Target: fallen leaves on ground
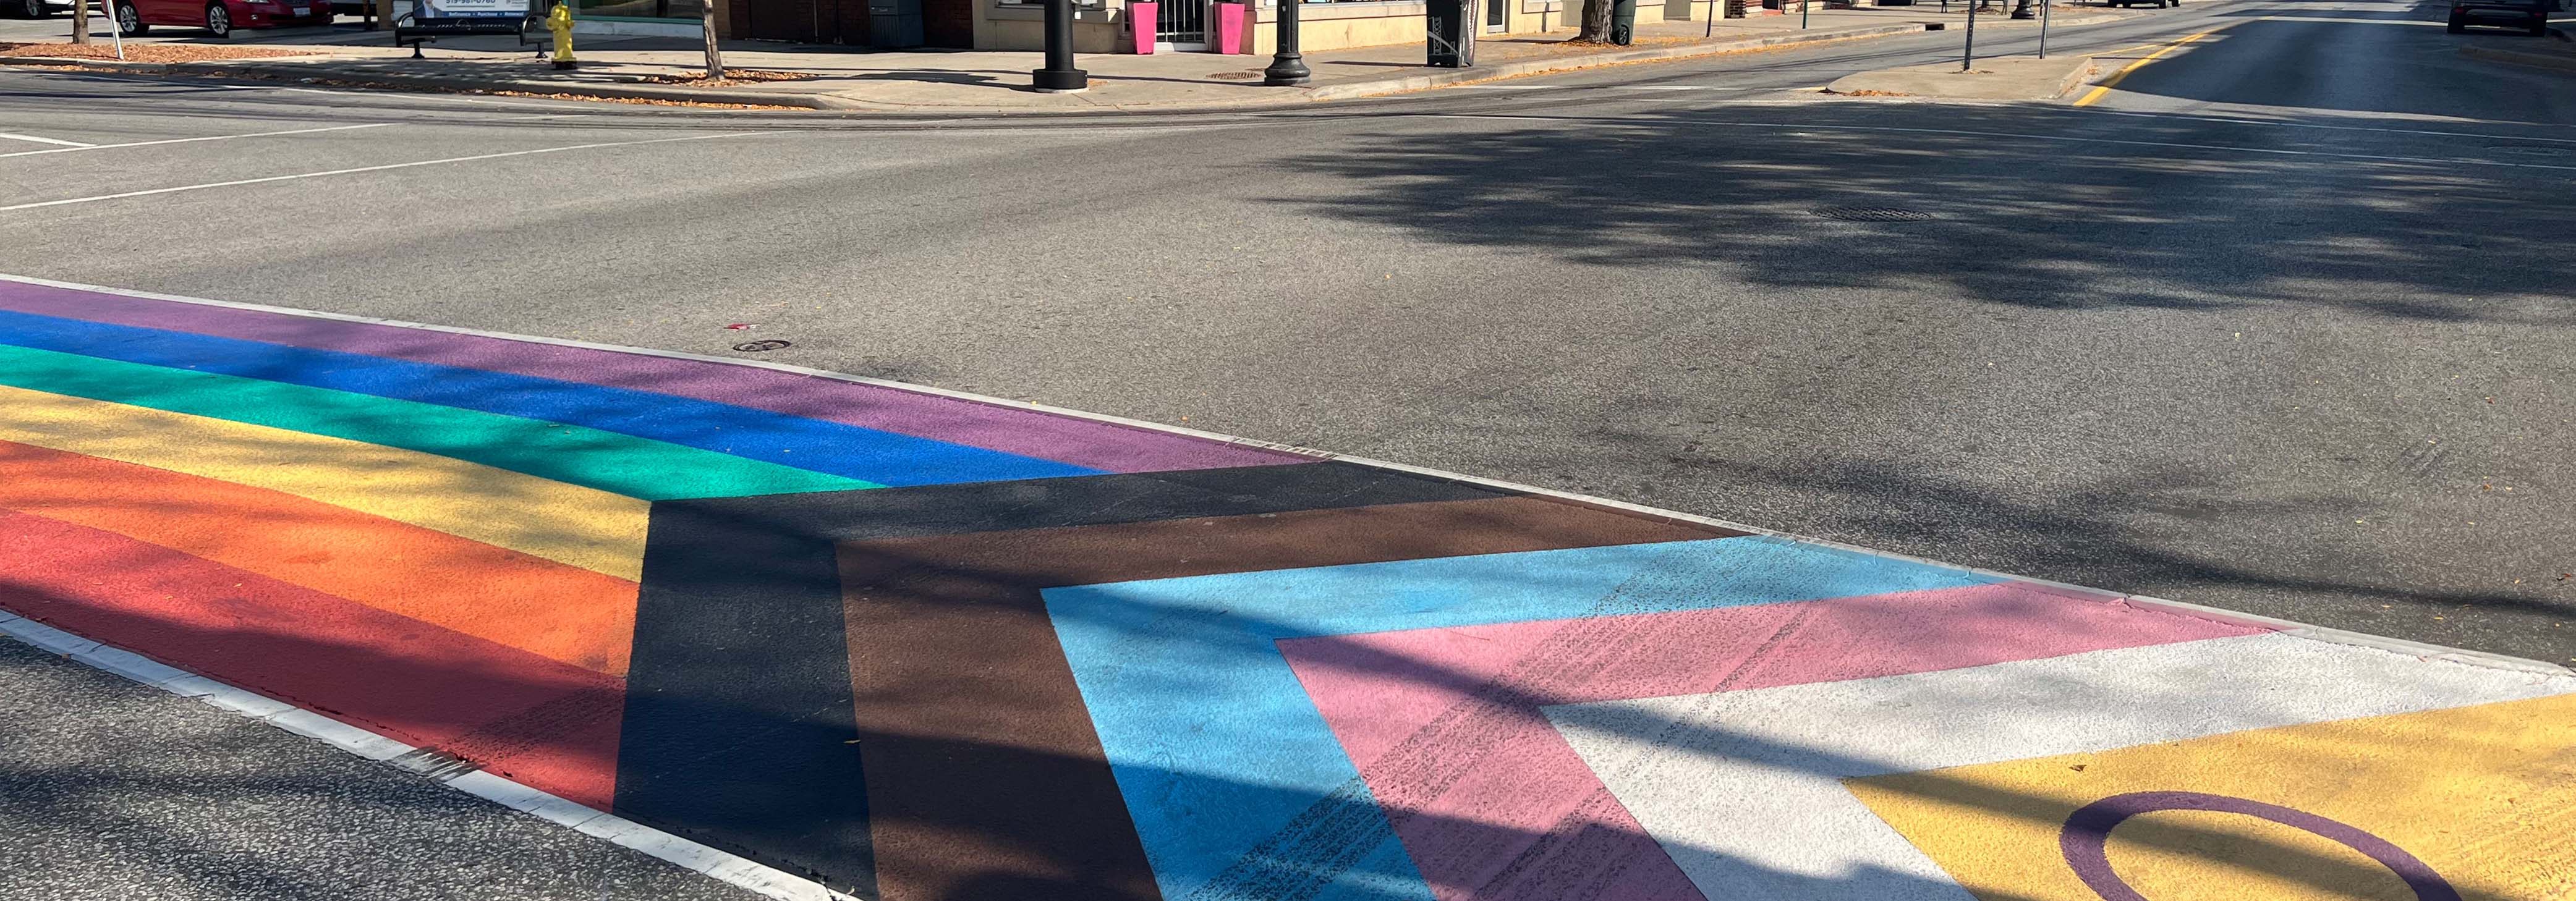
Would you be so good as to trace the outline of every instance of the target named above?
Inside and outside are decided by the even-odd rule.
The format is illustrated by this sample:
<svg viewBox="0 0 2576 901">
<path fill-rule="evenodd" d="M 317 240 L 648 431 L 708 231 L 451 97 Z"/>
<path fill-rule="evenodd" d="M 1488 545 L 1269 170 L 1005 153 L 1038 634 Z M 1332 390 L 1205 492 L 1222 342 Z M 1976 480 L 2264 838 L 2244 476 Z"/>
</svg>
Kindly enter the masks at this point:
<svg viewBox="0 0 2576 901">
<path fill-rule="evenodd" d="M 127 43 L 124 48 L 124 60 L 130 62 L 165 63 L 264 58 L 310 55 L 325 51 L 309 48 L 293 48 Z M 86 45 L 69 43 L 0 43 L 0 57 L 45 57 L 109 60 L 117 60 L 116 48 L 112 42 L 103 39 Z"/>
<path fill-rule="evenodd" d="M 817 77 L 811 73 L 767 70 L 727 69 L 723 79 L 710 79 L 701 74 L 670 74 L 646 76 L 642 80 L 647 82 L 698 87 L 722 87 L 748 85 L 769 82 L 805 80 Z"/>
<path fill-rule="evenodd" d="M 612 97 L 567 93 L 552 93 L 506 90 L 464 92 L 512 97 L 646 105 L 674 106 L 698 108 L 753 110 L 786 110 L 805 111 L 806 107 L 768 104 L 707 102 L 646 98 Z"/>
</svg>

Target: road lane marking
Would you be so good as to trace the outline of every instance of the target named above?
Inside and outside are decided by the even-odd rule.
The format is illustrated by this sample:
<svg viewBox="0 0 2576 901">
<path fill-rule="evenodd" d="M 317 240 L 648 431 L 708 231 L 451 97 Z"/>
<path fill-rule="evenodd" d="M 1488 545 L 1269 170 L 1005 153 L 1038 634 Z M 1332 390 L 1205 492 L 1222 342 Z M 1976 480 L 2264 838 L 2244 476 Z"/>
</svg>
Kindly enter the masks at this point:
<svg viewBox="0 0 2576 901">
<path fill-rule="evenodd" d="M 6 139 L 62 146 L 69 149 L 85 149 L 95 146 L 90 144 L 21 134 L 0 132 L 0 139 Z"/>
<path fill-rule="evenodd" d="M 219 135 L 98 145 L 75 144 L 58 148 L 0 153 L 0 158 L 53 154 L 90 150 L 99 150 L 235 139 L 289 135 L 380 127 L 402 123 L 380 122 L 371 123 L 240 134 Z M 0 137 L 15 137 L 10 135 L 0 135 Z M 67 144 L 71 142 L 52 142 Z"/>
<path fill-rule="evenodd" d="M 2096 102 L 2106 95 L 2130 73 L 2150 63 L 2173 50 L 2214 33 L 2220 29 L 2213 29 L 2184 37 L 2166 45 L 2162 48 L 2125 66 L 2095 86 L 2092 90 L 2071 105 L 2079 107 L 2088 106 Z"/>
<path fill-rule="evenodd" d="M 459 163 L 569 151 L 728 138 L 764 134 L 768 132 L 733 132 L 631 141 L 593 143 L 342 169 L 125 192 L 111 194 L 0 206 L 0 212 L 5 212 L 216 188 L 437 165 Z"/>
</svg>

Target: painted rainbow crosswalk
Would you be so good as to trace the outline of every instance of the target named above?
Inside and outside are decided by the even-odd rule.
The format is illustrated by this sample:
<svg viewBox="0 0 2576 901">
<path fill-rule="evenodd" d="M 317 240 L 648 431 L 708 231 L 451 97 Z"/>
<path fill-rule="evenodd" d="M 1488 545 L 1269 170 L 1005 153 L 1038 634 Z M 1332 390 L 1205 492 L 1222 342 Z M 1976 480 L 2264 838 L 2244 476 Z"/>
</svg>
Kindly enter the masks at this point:
<svg viewBox="0 0 2576 901">
<path fill-rule="evenodd" d="M 0 277 L 0 607 L 432 751 L 445 760 L 793 873 L 857 897 L 897 899 L 1432 899 L 2129 901 L 2191 890 L 2238 898 L 2561 899 L 2576 895 L 2576 676 L 2555 667 L 2415 647 L 1842 548 L 1656 511 L 821 373 Z"/>
</svg>

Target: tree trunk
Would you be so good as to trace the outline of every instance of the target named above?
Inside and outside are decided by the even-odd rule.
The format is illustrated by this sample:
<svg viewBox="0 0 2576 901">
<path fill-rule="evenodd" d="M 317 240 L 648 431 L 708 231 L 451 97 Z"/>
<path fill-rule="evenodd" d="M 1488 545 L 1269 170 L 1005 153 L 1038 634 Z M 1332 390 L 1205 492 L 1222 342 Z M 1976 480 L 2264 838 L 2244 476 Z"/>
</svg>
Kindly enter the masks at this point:
<svg viewBox="0 0 2576 901">
<path fill-rule="evenodd" d="M 1579 42 L 1603 42 L 1609 39 L 1614 0 L 1585 0 L 1579 33 L 1573 40 Z"/>
<path fill-rule="evenodd" d="M 74 19 L 72 33 L 72 43 L 84 45 L 91 43 L 89 22 L 90 10 L 89 0 L 74 0 Z M 112 5 L 108 9 L 113 24 L 114 9 Z"/>
<path fill-rule="evenodd" d="M 723 79 L 724 69 L 719 49 L 716 16 L 716 4 L 724 0 L 702 0 L 702 26 L 704 37 L 705 67 L 705 78 L 712 80 Z"/>
</svg>

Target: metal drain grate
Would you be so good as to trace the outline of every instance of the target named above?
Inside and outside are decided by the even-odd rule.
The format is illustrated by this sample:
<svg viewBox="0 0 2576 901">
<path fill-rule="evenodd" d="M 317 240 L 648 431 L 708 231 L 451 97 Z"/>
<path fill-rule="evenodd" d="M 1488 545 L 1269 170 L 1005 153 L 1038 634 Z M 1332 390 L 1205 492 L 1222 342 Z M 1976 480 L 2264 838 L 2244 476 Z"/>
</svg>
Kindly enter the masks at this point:
<svg viewBox="0 0 2576 901">
<path fill-rule="evenodd" d="M 1262 78 L 1265 73 L 1260 70 L 1251 70 L 1247 71 L 1223 72 L 1211 74 L 1205 77 L 1212 80 L 1229 81 L 1250 80 Z"/>
<path fill-rule="evenodd" d="M 1907 222 L 1928 220 L 1934 218 L 1933 214 L 1923 211 L 1889 207 L 1827 207 L 1814 210 L 1814 214 L 1822 217 L 1846 221 L 1869 222 Z"/>
</svg>

